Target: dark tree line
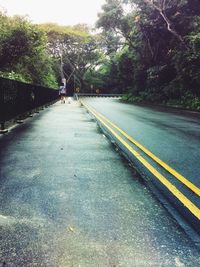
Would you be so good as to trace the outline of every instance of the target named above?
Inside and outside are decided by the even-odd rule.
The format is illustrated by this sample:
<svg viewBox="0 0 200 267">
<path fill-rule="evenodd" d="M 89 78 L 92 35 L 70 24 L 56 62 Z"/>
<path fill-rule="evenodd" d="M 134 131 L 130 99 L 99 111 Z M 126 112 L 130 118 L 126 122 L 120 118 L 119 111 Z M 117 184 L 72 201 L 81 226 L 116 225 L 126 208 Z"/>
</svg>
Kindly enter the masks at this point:
<svg viewBox="0 0 200 267">
<path fill-rule="evenodd" d="M 74 88 L 78 88 L 82 92 L 90 92 L 99 91 L 109 93 L 125 93 L 124 99 L 129 101 L 179 104 L 190 107 L 200 109 L 200 0 L 107 0 L 98 16 L 96 27 L 100 31 L 91 31 L 87 25 L 61 26 L 54 24 L 34 25 L 27 18 L 19 17 L 8 17 L 4 12 L 0 12 L 0 76 L 56 88 L 64 75 L 69 85 Z"/>
<path fill-rule="evenodd" d="M 98 60 L 98 55 L 97 42 L 87 26 L 82 24 L 73 26 L 61 26 L 51 23 L 39 25 L 35 25 L 30 22 L 28 18 L 19 16 L 8 17 L 5 12 L 0 12 L 0 76 L 3 77 L 53 88 L 58 88 L 64 76 L 69 86 L 74 89 L 79 87 L 82 90 L 88 84 L 84 79 L 84 75 Z"/>
<path fill-rule="evenodd" d="M 126 98 L 132 101 L 143 101 L 163 103 L 175 103 L 184 105 L 195 108 L 200 108 L 200 4 L 200 0 L 107 0 L 105 5 L 103 6 L 97 22 L 97 27 L 102 29 L 101 38 L 101 47 L 107 55 L 101 65 L 98 71 L 94 71 L 94 75 L 102 77 L 102 72 L 104 81 L 103 86 L 108 90 L 126 93 Z"/>
</svg>

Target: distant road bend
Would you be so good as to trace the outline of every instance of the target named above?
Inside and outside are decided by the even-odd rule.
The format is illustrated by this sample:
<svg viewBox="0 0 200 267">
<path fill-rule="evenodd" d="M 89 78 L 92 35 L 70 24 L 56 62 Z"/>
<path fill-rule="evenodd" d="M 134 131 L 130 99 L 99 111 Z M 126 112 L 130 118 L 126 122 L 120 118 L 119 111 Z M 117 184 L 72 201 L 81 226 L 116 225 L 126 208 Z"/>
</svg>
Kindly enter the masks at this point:
<svg viewBox="0 0 200 267">
<path fill-rule="evenodd" d="M 167 198 L 170 203 L 170 211 L 178 220 L 181 219 L 181 224 L 187 228 L 188 221 L 199 235 L 200 233 L 200 184 L 199 180 L 200 174 L 199 164 L 200 160 L 200 120 L 198 116 L 174 113 L 153 108 L 121 103 L 118 99 L 100 98 L 86 98 L 81 98 L 82 104 L 95 116 L 105 130 L 118 145 L 136 165 L 140 171 L 148 180 L 151 187 L 155 189 L 157 195 L 165 202 Z"/>
</svg>

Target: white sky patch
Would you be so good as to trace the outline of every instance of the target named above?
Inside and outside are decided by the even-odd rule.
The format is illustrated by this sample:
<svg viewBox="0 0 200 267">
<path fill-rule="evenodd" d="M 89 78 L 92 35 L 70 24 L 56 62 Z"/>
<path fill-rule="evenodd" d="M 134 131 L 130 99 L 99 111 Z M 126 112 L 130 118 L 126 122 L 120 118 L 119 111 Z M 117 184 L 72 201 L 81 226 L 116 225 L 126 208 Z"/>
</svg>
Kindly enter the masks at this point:
<svg viewBox="0 0 200 267">
<path fill-rule="evenodd" d="M 6 9 L 8 16 L 19 15 L 28 15 L 30 19 L 33 23 L 42 23 L 49 22 L 56 23 L 62 25 L 74 25 L 80 23 L 85 23 L 93 27 L 97 19 L 97 13 L 101 12 L 101 5 L 105 4 L 105 0 L 50 0 L 52 1 L 46 0 L 0 0 L 0 9 Z"/>
</svg>

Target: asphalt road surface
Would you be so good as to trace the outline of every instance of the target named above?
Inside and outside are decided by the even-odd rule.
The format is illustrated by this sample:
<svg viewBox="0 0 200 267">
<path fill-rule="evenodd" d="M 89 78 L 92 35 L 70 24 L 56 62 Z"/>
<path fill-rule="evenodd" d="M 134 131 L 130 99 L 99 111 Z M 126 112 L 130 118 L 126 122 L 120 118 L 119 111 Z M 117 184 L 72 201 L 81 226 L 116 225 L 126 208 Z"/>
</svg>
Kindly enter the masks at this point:
<svg viewBox="0 0 200 267">
<path fill-rule="evenodd" d="M 116 128 L 118 127 L 144 147 L 155 155 L 161 161 L 174 170 L 171 173 L 167 171 L 139 149 L 129 142 L 127 145 L 132 146 L 140 156 L 147 160 L 152 166 L 168 179 L 172 185 L 171 189 L 174 185 L 178 191 L 174 194 L 179 197 L 179 191 L 183 195 L 180 202 L 161 182 L 154 178 L 150 180 L 162 191 L 161 196 L 165 195 L 176 208 L 171 210 L 177 218 L 180 215 L 175 212 L 179 210 L 184 217 L 200 235 L 200 209 L 199 211 L 200 203 L 200 170 L 199 166 L 200 158 L 200 114 L 192 112 L 183 112 L 179 110 L 172 110 L 161 108 L 155 108 L 128 104 L 120 102 L 119 99 L 105 98 L 83 98 L 82 101 L 89 107 L 93 108 L 99 118 L 103 120 L 108 125 L 117 133 L 124 138 Z M 149 168 L 146 167 L 141 170 L 146 173 L 147 179 L 150 177 Z M 178 174 L 185 181 L 183 183 L 178 178 Z M 180 222 L 187 228 L 186 222 Z M 122 145 L 122 150 L 125 150 L 124 145 Z M 114 123 L 115 129 L 110 123 Z M 174 177 L 174 171 L 178 173 Z M 134 161 L 135 156 L 132 156 L 132 160 Z M 185 196 L 189 199 L 184 200 Z M 190 206 L 195 205 L 194 209 Z M 193 192 L 193 187 L 195 187 Z M 189 204 L 187 205 L 187 200 Z"/>
<path fill-rule="evenodd" d="M 106 98 L 87 98 L 87 102 L 92 105 L 95 109 L 103 114 L 142 144 L 168 164 L 198 185 L 200 187 L 200 165 L 199 167 L 200 159 L 200 117 L 194 116 L 186 116 L 175 113 L 169 113 L 166 111 L 161 111 L 146 107 L 136 106 L 129 104 L 120 103 L 119 100 Z"/>
<path fill-rule="evenodd" d="M 167 267 L 171 266 L 180 267 L 199 267 L 200 254 L 192 241 L 146 186 L 141 183 L 126 163 L 100 131 L 95 122 L 83 107 L 73 101 L 71 104 L 62 104 L 58 103 L 28 119 L 22 124 L 14 128 L 0 138 L 0 266 L 14 266 L 81 267 L 142 267 L 146 266 L 159 267 Z M 112 101 L 106 101 L 114 106 L 116 103 Z"/>
</svg>

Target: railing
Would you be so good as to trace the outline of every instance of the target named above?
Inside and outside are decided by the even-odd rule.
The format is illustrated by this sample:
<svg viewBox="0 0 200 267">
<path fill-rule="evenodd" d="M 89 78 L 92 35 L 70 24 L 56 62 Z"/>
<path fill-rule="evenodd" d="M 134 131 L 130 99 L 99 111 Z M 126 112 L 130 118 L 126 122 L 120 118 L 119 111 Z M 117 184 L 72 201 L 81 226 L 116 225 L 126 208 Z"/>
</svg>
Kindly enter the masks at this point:
<svg viewBox="0 0 200 267">
<path fill-rule="evenodd" d="M 16 117 L 24 114 L 54 101 L 58 98 L 58 90 L 47 88 L 40 86 L 28 84 L 16 81 L 3 78 L 0 78 L 0 122 L 1 130 L 3 130 L 5 122 Z"/>
<path fill-rule="evenodd" d="M 75 99 L 79 99 L 79 97 L 122 97 L 123 94 L 104 94 L 88 93 L 76 93 L 74 96 Z"/>
</svg>

